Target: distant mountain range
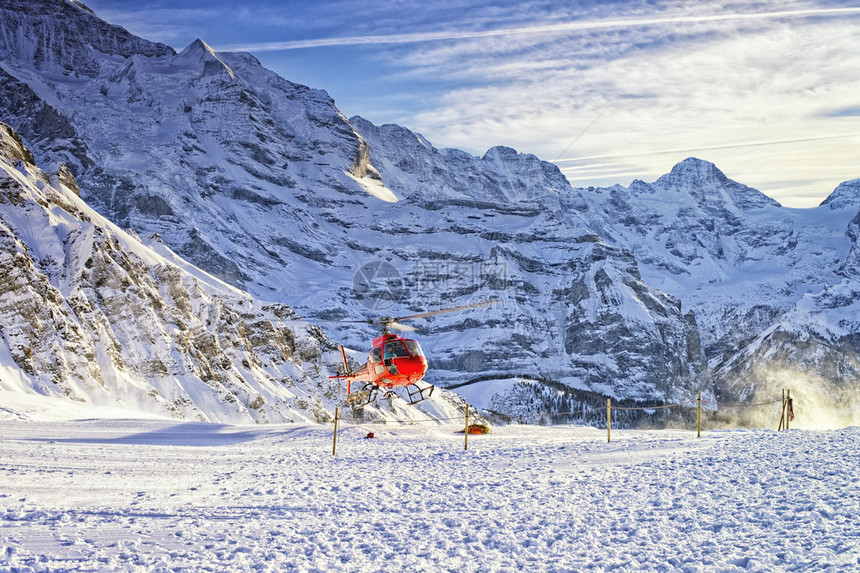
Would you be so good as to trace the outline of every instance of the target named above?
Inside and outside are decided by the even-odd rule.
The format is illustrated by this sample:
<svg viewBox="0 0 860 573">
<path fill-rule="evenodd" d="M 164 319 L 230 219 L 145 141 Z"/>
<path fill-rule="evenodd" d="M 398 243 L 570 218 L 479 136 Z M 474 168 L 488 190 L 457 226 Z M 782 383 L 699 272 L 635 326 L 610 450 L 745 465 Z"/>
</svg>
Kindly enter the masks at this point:
<svg viewBox="0 0 860 573">
<path fill-rule="evenodd" d="M 6 177 L 45 213 L 24 232 L 12 199 L 0 204 L 0 217 L 11 245 L 30 260 L 23 290 L 6 281 L 0 287 L 0 306 L 16 309 L 0 331 L 22 391 L 45 392 L 45 375 L 68 384 L 100 384 L 97 372 L 80 361 L 26 355 L 43 333 L 62 333 L 69 320 L 34 318 L 51 295 L 67 299 L 84 281 L 80 264 L 92 256 L 72 249 L 49 215 L 55 201 L 65 204 L 76 186 L 83 201 L 73 208 L 121 237 L 127 227 L 183 272 L 172 279 L 149 266 L 122 272 L 144 277 L 126 329 L 127 344 L 96 321 L 78 321 L 79 337 L 65 345 L 113 349 L 116 360 L 134 366 L 135 382 L 119 377 L 110 394 L 135 386 L 206 381 L 214 366 L 192 366 L 196 344 L 179 345 L 177 332 L 164 325 L 155 334 L 139 324 L 140 317 L 163 311 L 165 291 L 191 288 L 182 298 L 202 300 L 216 296 L 186 277 L 203 276 L 233 310 L 240 300 L 257 314 L 241 319 L 267 325 L 248 342 L 225 338 L 226 323 L 203 323 L 214 302 L 188 304 L 179 331 L 201 329 L 219 341 L 218 354 L 239 356 L 262 344 L 292 366 L 258 376 L 232 358 L 215 368 L 222 379 L 240 376 L 255 390 L 184 396 L 191 403 L 168 411 L 186 417 L 232 418 L 211 404 L 226 399 L 233 411 L 256 421 L 326 417 L 336 400 L 328 378 L 334 341 L 346 343 L 358 360 L 375 331 L 348 322 L 386 314 L 396 316 L 497 298 L 504 304 L 435 317 L 415 324 L 432 366 L 427 381 L 448 387 L 471 385 L 499 414 L 522 415 L 611 397 L 653 403 L 685 399 L 701 389 L 709 398 L 750 399 L 791 386 L 796 396 L 851 403 L 859 387 L 860 315 L 854 294 L 860 289 L 857 239 L 860 226 L 860 180 L 842 183 L 817 209 L 787 209 L 758 191 L 730 180 L 711 163 L 690 158 L 656 181 L 608 188 L 573 188 L 555 165 L 505 147 L 493 147 L 482 157 L 437 147 L 400 125 L 377 126 L 359 117 L 346 118 L 326 93 L 281 79 L 248 54 L 216 53 L 199 39 L 179 53 L 104 22 L 79 2 L 63 0 L 1 0 L 0 5 L 0 120 L 12 126 L 35 157 L 14 159 L 25 147 L 8 142 Z M 313 381 L 300 416 L 282 409 L 300 399 L 262 389 L 272 379 Z M 291 334 L 295 343 L 315 349 L 294 364 L 280 346 L 288 320 L 303 325 Z M 65 254 L 34 255 L 39 224 L 56 237 Z M 114 244 L 138 251 L 140 242 L 132 235 Z M 857 420 L 849 405 L 836 414 Z M 252 409 L 258 393 L 268 407 Z M 129 296 L 121 279 L 113 288 Z M 89 241 L 85 249 L 108 248 Z"/>
</svg>

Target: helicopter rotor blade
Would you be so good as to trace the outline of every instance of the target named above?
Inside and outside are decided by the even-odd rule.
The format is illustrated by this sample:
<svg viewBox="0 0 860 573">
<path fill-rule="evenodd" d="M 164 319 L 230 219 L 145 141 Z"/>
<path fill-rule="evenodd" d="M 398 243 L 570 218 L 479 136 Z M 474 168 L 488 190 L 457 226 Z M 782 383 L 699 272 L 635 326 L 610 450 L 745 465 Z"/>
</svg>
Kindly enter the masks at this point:
<svg viewBox="0 0 860 573">
<path fill-rule="evenodd" d="M 401 321 L 427 317 L 474 308 L 495 304 L 502 302 L 498 299 L 491 300 L 445 309 L 416 314 L 392 319 L 395 323 Z"/>
<path fill-rule="evenodd" d="M 377 318 L 358 320 L 341 320 L 336 322 L 351 324 L 367 324 L 384 330 L 393 329 L 403 331 L 413 331 L 417 329 L 408 325 L 399 324 L 393 317 L 379 317 Z"/>
<path fill-rule="evenodd" d="M 395 330 L 404 331 L 416 331 L 417 328 L 407 325 L 401 324 L 402 321 L 428 317 L 485 306 L 502 302 L 498 299 L 493 299 L 476 303 L 432 311 L 401 317 L 383 317 L 370 319 L 356 320 L 337 320 L 338 323 L 366 324 L 374 326 L 381 327 L 384 331 L 390 328 Z"/>
</svg>

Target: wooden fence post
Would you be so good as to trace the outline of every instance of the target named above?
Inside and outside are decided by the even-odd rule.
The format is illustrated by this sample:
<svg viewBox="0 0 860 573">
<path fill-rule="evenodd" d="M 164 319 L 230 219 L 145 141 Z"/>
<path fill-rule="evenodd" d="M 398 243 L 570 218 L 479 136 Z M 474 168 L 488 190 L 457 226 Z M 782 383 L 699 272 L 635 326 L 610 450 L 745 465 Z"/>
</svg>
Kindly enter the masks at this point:
<svg viewBox="0 0 860 573">
<path fill-rule="evenodd" d="M 611 442 L 611 398 L 607 398 L 607 443 Z"/>
<path fill-rule="evenodd" d="M 338 430 L 338 419 L 339 411 L 338 407 L 335 408 L 334 427 L 333 438 L 332 453 L 333 457 L 336 453 L 337 432 Z"/>
<path fill-rule="evenodd" d="M 701 437 L 701 416 L 702 402 L 701 391 L 698 392 L 697 407 L 697 437 Z"/>
<path fill-rule="evenodd" d="M 785 406 L 786 410 L 785 419 L 785 427 L 788 431 L 790 427 L 791 402 L 790 389 L 786 389 Z"/>
<path fill-rule="evenodd" d="M 464 450 L 468 450 L 468 446 L 469 424 L 469 409 L 470 407 L 468 403 L 466 403 L 465 424 L 465 428 L 464 435 L 465 433 L 464 441 L 465 439 L 464 446 Z"/>
<path fill-rule="evenodd" d="M 786 410 L 785 388 L 782 391 L 781 414 L 779 424 L 778 431 L 782 431 L 785 424 Z"/>
</svg>

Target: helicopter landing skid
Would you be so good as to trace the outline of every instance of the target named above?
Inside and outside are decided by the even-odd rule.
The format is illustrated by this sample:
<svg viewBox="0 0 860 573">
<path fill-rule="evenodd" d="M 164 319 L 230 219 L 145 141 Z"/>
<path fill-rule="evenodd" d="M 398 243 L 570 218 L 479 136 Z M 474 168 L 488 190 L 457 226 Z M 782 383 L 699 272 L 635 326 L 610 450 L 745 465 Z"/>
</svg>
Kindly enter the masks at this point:
<svg viewBox="0 0 860 573">
<path fill-rule="evenodd" d="M 406 387 L 410 405 L 415 405 L 429 398 L 432 394 L 436 386 L 430 385 L 422 388 L 415 384 L 411 384 Z"/>
</svg>

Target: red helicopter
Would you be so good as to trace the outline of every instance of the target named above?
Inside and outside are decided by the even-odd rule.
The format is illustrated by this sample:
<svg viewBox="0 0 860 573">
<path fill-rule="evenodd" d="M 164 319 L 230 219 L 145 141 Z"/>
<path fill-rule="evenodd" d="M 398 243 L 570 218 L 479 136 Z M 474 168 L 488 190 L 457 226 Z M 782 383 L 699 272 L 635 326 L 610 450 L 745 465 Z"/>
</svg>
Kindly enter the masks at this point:
<svg viewBox="0 0 860 573">
<path fill-rule="evenodd" d="M 393 397 L 395 388 L 405 386 L 410 404 L 416 404 L 430 397 L 435 387 L 431 385 L 422 387 L 418 385 L 428 370 L 427 360 L 418 342 L 390 332 L 391 329 L 407 331 L 416 329 L 400 323 L 403 321 L 427 317 L 498 303 L 497 299 L 478 303 L 395 318 L 389 317 L 359 321 L 349 321 L 376 325 L 382 327 L 382 334 L 374 339 L 366 363 L 354 371 L 350 371 L 344 347 L 340 346 L 343 363 L 343 372 L 329 378 L 347 380 L 347 406 L 362 407 L 369 404 L 375 400 L 380 389 L 386 389 L 385 397 Z M 351 393 L 351 382 L 364 382 L 362 390 Z"/>
</svg>

